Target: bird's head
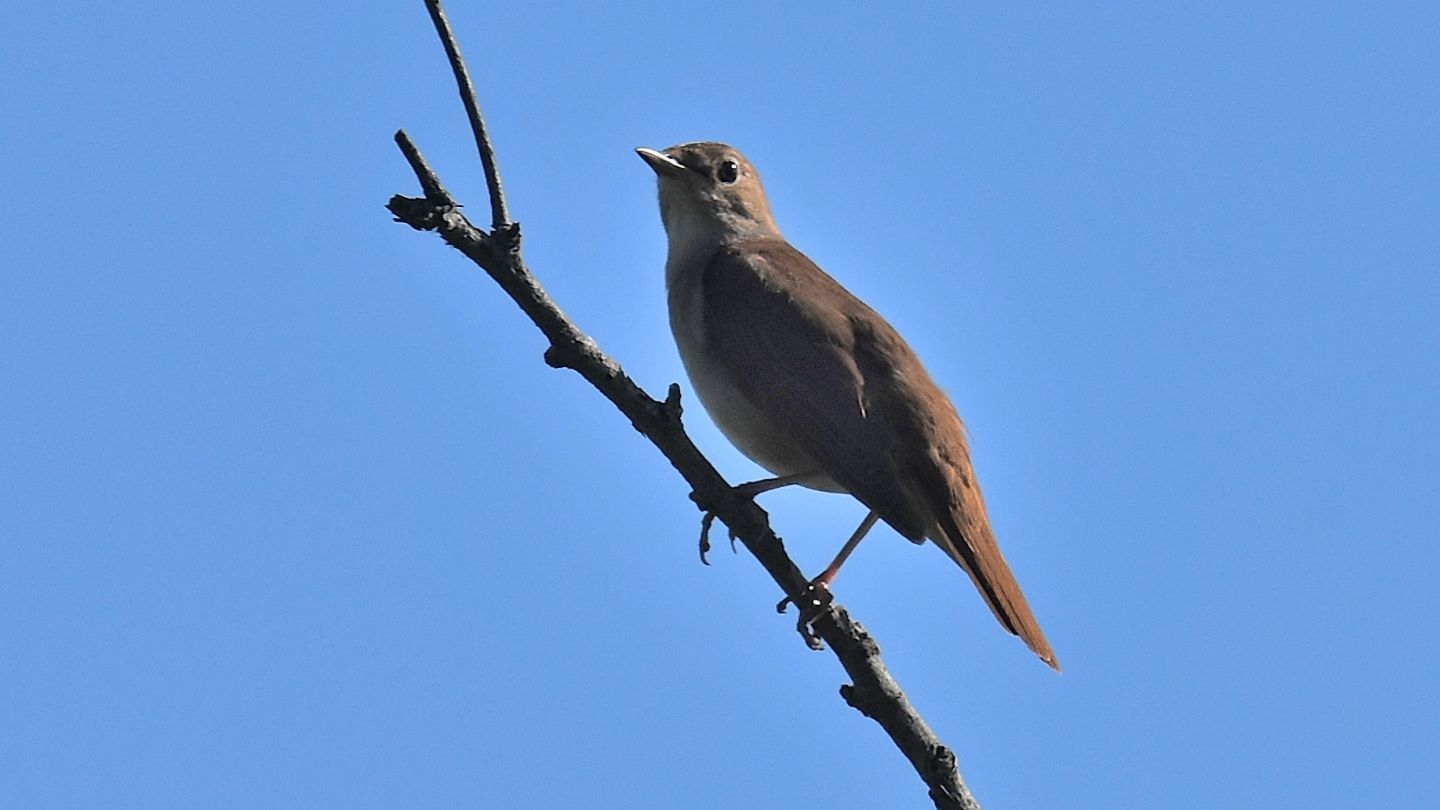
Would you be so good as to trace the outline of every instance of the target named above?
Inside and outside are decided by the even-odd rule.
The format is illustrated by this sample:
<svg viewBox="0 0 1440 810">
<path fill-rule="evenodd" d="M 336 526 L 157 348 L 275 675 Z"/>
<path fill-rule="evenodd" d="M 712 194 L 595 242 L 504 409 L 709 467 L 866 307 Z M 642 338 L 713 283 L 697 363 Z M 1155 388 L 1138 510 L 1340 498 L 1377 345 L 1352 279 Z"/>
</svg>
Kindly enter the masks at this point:
<svg viewBox="0 0 1440 810">
<path fill-rule="evenodd" d="M 673 248 L 676 242 L 686 243 L 692 240 L 720 241 L 741 236 L 772 235 L 778 233 L 759 175 L 750 162 L 733 147 L 717 142 L 693 142 L 658 150 L 642 147 L 635 150 L 657 174 L 662 219 Z"/>
</svg>

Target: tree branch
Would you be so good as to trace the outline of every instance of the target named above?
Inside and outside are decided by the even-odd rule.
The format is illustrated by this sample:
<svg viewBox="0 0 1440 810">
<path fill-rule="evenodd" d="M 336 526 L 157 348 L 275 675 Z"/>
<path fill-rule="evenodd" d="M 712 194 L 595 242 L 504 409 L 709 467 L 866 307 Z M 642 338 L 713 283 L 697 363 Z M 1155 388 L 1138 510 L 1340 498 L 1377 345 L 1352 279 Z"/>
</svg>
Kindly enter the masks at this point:
<svg viewBox="0 0 1440 810">
<path fill-rule="evenodd" d="M 426 6 L 447 55 L 466 111 L 482 164 L 489 193 L 492 215 L 492 227 L 498 230 L 510 222 L 508 209 L 495 160 L 494 152 L 471 79 L 446 15 L 439 0 L 426 0 Z"/>
<path fill-rule="evenodd" d="M 387 206 L 397 220 L 419 230 L 434 231 L 490 275 L 550 341 L 543 358 L 551 367 L 573 369 L 615 405 L 639 432 L 651 441 L 690 485 L 697 505 L 721 519 L 762 565 L 791 601 L 802 608 L 798 627 L 812 648 L 820 649 L 822 639 L 835 654 L 854 683 L 842 686 L 839 692 L 848 704 L 880 724 L 925 782 L 934 805 L 941 810 L 978 810 L 979 806 L 961 779 L 953 752 L 938 739 L 885 668 L 876 641 L 823 591 L 817 592 L 785 552 L 782 541 L 769 527 L 768 515 L 750 498 L 737 494 L 690 439 L 682 427 L 679 386 L 672 383 L 664 402 L 650 397 L 620 367 L 570 321 L 530 273 L 520 252 L 520 227 L 509 220 L 492 149 L 468 75 L 438 0 L 425 0 L 453 68 L 476 138 L 490 196 L 493 226 L 489 233 L 471 224 L 403 129 L 394 137 L 424 191 L 424 198 L 392 197 Z"/>
</svg>

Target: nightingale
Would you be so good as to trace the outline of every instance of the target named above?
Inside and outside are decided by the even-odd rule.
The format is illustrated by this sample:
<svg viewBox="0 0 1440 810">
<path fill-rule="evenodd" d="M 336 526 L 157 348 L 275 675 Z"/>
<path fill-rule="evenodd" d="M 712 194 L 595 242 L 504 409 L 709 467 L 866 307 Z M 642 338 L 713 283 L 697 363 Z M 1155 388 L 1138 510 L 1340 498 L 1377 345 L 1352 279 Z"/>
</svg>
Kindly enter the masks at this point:
<svg viewBox="0 0 1440 810">
<path fill-rule="evenodd" d="M 693 142 L 658 150 L 640 147 L 635 151 L 657 174 L 659 203 L 668 245 L 665 273 L 670 325 L 686 371 L 703 406 L 726 437 L 745 455 L 778 477 L 739 487 L 751 495 L 788 484 L 852 495 L 871 511 L 814 585 L 827 588 L 845 559 L 878 519 L 917 545 L 930 540 L 966 572 L 999 622 L 1056 671 L 1059 664 L 994 538 L 975 475 L 961 418 L 910 347 L 885 319 L 828 275 L 780 234 L 756 168 L 734 148 L 718 142 Z"/>
</svg>

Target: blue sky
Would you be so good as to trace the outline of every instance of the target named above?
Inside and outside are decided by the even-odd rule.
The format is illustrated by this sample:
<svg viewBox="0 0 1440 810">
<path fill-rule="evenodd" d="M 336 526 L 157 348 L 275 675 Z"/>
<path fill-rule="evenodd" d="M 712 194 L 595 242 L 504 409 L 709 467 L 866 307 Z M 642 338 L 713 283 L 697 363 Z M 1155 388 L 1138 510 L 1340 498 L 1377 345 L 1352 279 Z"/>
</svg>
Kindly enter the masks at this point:
<svg viewBox="0 0 1440 810">
<path fill-rule="evenodd" d="M 966 778 L 987 808 L 1432 807 L 1440 724 L 1436 526 L 1440 523 L 1440 89 L 1440 13 L 1433 4 L 1113 4 L 1097 7 L 676 6 L 452 3 L 449 9 L 476 77 L 531 265 L 568 313 L 653 393 L 684 377 L 666 326 L 654 179 L 631 148 L 710 138 L 737 144 L 759 167 L 788 238 L 898 325 L 962 409 L 1000 541 L 1067 671 L 1057 677 L 999 629 L 965 578 L 937 551 L 877 530 L 837 580 L 836 595 L 874 632 L 911 699 L 958 754 Z M 669 465 L 578 377 L 545 367 L 540 336 L 490 281 L 433 237 L 390 223 L 383 202 L 416 187 L 390 136 L 405 126 L 477 220 L 487 221 L 483 183 L 444 62 L 421 4 L 60 4 L 0 9 L 0 143 L 8 204 L 0 239 L 0 804 L 9 807 L 926 807 L 922 786 L 879 731 L 835 696 L 844 675 L 831 655 L 810 653 L 771 608 L 779 593 L 745 553 L 696 562 L 697 514 Z M 761 499 L 801 567 L 817 572 L 862 513 L 844 497 L 782 490 Z M 734 482 L 760 476 L 688 400 L 691 433 Z"/>
</svg>

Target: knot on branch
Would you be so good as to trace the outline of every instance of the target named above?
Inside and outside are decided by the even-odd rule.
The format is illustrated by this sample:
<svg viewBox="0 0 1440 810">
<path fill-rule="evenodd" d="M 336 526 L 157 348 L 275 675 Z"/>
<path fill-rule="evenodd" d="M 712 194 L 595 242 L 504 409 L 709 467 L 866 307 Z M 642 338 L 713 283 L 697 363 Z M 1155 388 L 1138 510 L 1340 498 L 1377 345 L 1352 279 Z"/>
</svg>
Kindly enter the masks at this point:
<svg viewBox="0 0 1440 810">
<path fill-rule="evenodd" d="M 394 194 L 385 206 L 397 221 L 408 225 L 414 229 L 431 231 L 439 229 L 446 216 L 454 211 L 454 205 L 439 203 L 427 198 L 413 198 Z"/>
<path fill-rule="evenodd" d="M 544 353 L 543 358 L 547 365 L 556 369 L 578 369 L 579 365 L 583 358 L 581 350 L 575 343 L 565 342 L 551 343 Z"/>
<path fill-rule="evenodd" d="M 495 226 L 489 236 L 494 249 L 501 253 L 519 256 L 521 241 L 521 231 L 519 222 L 506 222 L 506 223 Z"/>
<path fill-rule="evenodd" d="M 873 718 L 877 716 L 876 712 L 885 708 L 884 697 L 872 691 L 853 684 L 844 684 L 839 687 L 839 692 L 842 698 L 847 704 L 868 718 Z"/>
<path fill-rule="evenodd" d="M 592 339 L 576 331 L 570 334 L 556 338 L 546 350 L 543 356 L 544 360 L 550 367 L 558 369 L 568 368 L 578 372 L 593 382 L 594 375 L 598 374 L 608 379 L 619 377 L 623 373 L 615 363 L 602 353 Z"/>
<path fill-rule="evenodd" d="M 632 420 L 637 428 L 643 432 L 647 430 L 680 429 L 683 409 L 681 405 L 681 392 L 678 384 L 672 383 L 669 388 L 665 400 L 661 401 L 647 397 L 644 403 L 644 419 Z M 702 506 L 702 511 L 706 511 Z"/>
<path fill-rule="evenodd" d="M 936 743 L 930 750 L 925 764 L 926 774 L 922 775 L 928 782 L 930 777 L 943 777 L 958 770 L 957 758 L 951 749 L 944 745 Z"/>
<path fill-rule="evenodd" d="M 958 763 L 954 754 L 948 747 L 937 743 L 930 750 L 930 754 L 919 767 L 922 779 L 930 786 L 929 795 L 937 810 L 980 810 L 979 806 L 959 778 Z"/>
<path fill-rule="evenodd" d="M 678 384 L 672 382 L 667 391 L 667 395 L 665 400 L 663 406 L 668 415 L 678 424 L 681 420 L 683 412 L 683 408 L 681 404 L 681 390 Z"/>
</svg>

